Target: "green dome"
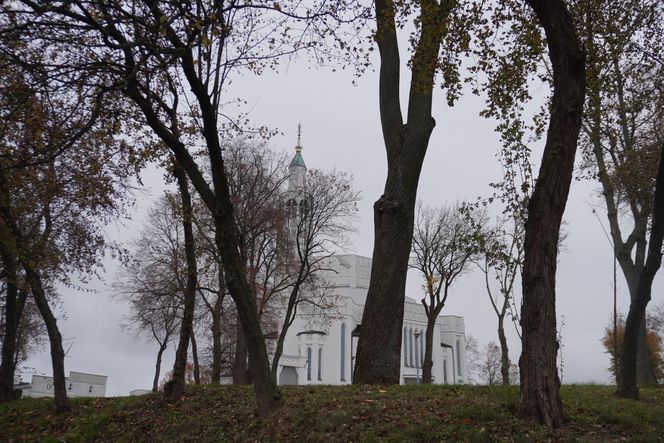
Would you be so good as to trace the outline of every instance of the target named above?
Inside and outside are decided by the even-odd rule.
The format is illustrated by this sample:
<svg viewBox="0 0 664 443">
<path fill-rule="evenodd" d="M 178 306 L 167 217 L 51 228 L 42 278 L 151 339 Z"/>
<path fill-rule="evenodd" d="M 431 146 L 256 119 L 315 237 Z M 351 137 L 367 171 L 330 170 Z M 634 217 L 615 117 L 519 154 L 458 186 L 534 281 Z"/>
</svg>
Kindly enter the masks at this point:
<svg viewBox="0 0 664 443">
<path fill-rule="evenodd" d="M 303 158 L 300 152 L 297 152 L 293 158 L 290 164 L 290 168 L 291 167 L 297 166 L 306 168 Z"/>
</svg>

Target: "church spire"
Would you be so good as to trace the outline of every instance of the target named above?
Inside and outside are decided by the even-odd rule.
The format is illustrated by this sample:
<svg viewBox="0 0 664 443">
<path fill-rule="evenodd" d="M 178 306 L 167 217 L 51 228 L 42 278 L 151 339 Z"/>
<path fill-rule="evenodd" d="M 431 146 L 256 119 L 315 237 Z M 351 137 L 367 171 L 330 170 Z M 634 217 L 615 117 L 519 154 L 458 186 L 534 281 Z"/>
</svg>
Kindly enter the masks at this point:
<svg viewBox="0 0 664 443">
<path fill-rule="evenodd" d="M 296 152 L 296 153 L 300 154 L 302 150 L 301 141 L 301 123 L 298 123 L 298 131 L 297 144 L 295 148 Z"/>
<path fill-rule="evenodd" d="M 290 164 L 290 168 L 297 167 L 303 168 L 306 171 L 306 166 L 304 162 L 303 158 L 301 154 L 302 150 L 301 141 L 301 124 L 298 124 L 298 131 L 297 144 L 295 147 L 296 154 L 294 156 Z"/>
</svg>

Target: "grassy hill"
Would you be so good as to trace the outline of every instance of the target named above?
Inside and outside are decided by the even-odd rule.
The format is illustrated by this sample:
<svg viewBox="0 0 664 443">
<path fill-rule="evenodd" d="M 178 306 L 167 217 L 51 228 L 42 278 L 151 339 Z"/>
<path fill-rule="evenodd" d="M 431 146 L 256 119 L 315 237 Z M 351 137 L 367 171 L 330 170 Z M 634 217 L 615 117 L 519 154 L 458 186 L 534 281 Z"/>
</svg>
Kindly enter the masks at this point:
<svg viewBox="0 0 664 443">
<path fill-rule="evenodd" d="M 266 420 L 255 419 L 252 389 L 245 386 L 197 386 L 189 389 L 185 398 L 174 404 L 165 403 L 159 394 L 137 397 L 89 399 L 72 399 L 72 412 L 63 416 L 51 414 L 52 401 L 48 399 L 26 399 L 0 406 L 0 441 L 110 441 L 267 441 L 541 441 L 664 441 L 664 388 L 643 389 L 640 402 L 617 399 L 613 396 L 614 388 L 606 386 L 564 386 L 562 392 L 568 420 L 564 428 L 553 431 L 518 420 L 514 415 L 518 402 L 518 387 L 442 386 L 349 386 L 283 387 L 284 406 Z"/>
</svg>

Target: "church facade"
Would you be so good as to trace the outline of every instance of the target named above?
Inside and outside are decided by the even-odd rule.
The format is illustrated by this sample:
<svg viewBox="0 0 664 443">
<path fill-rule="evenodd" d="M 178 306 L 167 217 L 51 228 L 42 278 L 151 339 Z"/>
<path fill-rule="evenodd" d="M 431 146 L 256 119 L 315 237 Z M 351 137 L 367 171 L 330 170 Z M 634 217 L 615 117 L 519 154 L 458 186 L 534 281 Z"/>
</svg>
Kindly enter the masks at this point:
<svg viewBox="0 0 664 443">
<path fill-rule="evenodd" d="M 330 384 L 335 385 L 352 383 L 354 362 L 358 340 L 361 333 L 362 316 L 369 284 L 372 259 L 357 255 L 339 255 L 327 258 L 322 268 L 327 269 L 322 276 L 328 281 L 329 297 L 334 300 L 334 307 L 327 312 L 310 313 L 303 311 L 298 313 L 286 336 L 277 374 L 278 384 Z M 439 384 L 458 384 L 467 382 L 465 325 L 463 317 L 448 315 L 437 318 L 434 332 L 432 382 Z M 400 378 L 402 384 L 417 383 L 420 378 L 424 354 L 427 319 L 422 304 L 411 298 L 405 297 Z M 291 217 L 296 217 L 308 207 L 302 191 L 306 177 L 306 169 L 298 136 L 296 153 L 289 166 L 290 177 L 286 200 L 286 206 Z"/>
</svg>

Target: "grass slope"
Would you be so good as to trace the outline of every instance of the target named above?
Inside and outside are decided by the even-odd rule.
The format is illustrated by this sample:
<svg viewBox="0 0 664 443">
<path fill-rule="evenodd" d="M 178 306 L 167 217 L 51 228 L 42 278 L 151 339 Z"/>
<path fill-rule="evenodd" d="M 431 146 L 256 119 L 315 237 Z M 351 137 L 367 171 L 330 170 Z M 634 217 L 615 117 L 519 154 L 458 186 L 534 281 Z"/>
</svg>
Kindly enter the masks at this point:
<svg viewBox="0 0 664 443">
<path fill-rule="evenodd" d="M 363 441 L 572 441 L 664 441 L 664 388 L 642 389 L 642 401 L 621 400 L 612 396 L 615 388 L 606 386 L 563 386 L 562 393 L 568 419 L 565 428 L 553 431 L 518 420 L 514 415 L 518 402 L 518 387 L 440 386 L 345 386 L 283 387 L 285 405 L 266 420 L 254 418 L 253 390 L 246 386 L 198 386 L 189 388 L 187 396 L 175 404 L 165 403 L 159 394 L 137 397 L 73 399 L 71 414 L 51 415 L 52 399 L 25 399 L 0 406 L 0 441 L 110 441 L 175 441 Z"/>
</svg>

